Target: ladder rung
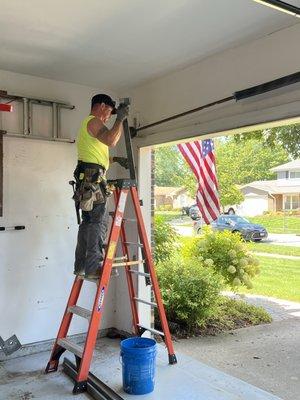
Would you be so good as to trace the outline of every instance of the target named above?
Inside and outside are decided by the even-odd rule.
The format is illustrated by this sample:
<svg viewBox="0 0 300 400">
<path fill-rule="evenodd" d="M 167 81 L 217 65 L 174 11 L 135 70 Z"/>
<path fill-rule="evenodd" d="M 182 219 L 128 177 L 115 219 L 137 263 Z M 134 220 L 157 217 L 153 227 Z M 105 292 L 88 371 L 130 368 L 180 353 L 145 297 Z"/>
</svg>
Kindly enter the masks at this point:
<svg viewBox="0 0 300 400">
<path fill-rule="evenodd" d="M 137 324 L 139 327 L 151 332 L 154 334 L 162 336 L 164 336 L 164 333 L 160 331 L 147 327 L 144 326 L 140 324 Z"/>
<path fill-rule="evenodd" d="M 100 278 L 100 275 L 99 278 L 87 278 L 84 276 L 79 276 L 79 279 L 83 279 L 81 280 L 92 282 L 97 284 Z"/>
<path fill-rule="evenodd" d="M 66 338 L 62 338 L 64 339 L 58 339 L 57 341 L 58 345 L 59 345 L 69 351 L 81 358 L 82 358 L 83 350 L 84 349 L 80 346 L 74 343 L 68 339 Z"/>
<path fill-rule="evenodd" d="M 138 260 L 134 261 L 130 261 L 119 263 L 113 263 L 112 265 L 113 267 L 124 266 L 137 265 L 145 262 L 145 260 Z"/>
<path fill-rule="evenodd" d="M 130 272 L 141 276 L 150 277 L 150 274 L 148 273 L 142 272 L 135 270 L 130 269 Z"/>
<path fill-rule="evenodd" d="M 72 306 L 68 307 L 68 311 L 72 313 L 87 319 L 89 320 L 91 316 L 91 311 L 82 307 L 75 305 L 76 306 Z"/>
<path fill-rule="evenodd" d="M 142 243 L 130 242 L 124 242 L 125 245 L 130 245 L 134 246 L 134 245 L 139 247 L 143 247 L 143 244 Z"/>
<path fill-rule="evenodd" d="M 114 261 L 126 261 L 127 260 L 127 256 L 126 255 L 124 256 L 120 257 L 116 257 L 115 256 Z"/>
<path fill-rule="evenodd" d="M 155 307 L 157 307 L 157 304 L 153 302 L 150 302 L 146 300 L 135 297 L 134 296 L 134 300 L 136 300 L 138 302 L 148 305 Z"/>
<path fill-rule="evenodd" d="M 137 222 L 137 219 L 131 218 L 125 218 L 127 217 L 123 218 L 123 221 L 130 222 Z M 113 217 L 115 214 L 115 212 L 113 211 L 108 213 L 110 214 L 109 215 Z"/>
</svg>

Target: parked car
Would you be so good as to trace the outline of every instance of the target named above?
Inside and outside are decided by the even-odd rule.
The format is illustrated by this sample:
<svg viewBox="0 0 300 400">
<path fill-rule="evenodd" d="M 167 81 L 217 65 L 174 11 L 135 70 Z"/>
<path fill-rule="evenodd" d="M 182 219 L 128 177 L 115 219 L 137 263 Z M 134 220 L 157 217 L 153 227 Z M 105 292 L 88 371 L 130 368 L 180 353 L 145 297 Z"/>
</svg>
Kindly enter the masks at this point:
<svg viewBox="0 0 300 400">
<path fill-rule="evenodd" d="M 250 241 L 260 241 L 268 237 L 268 233 L 266 229 L 262 225 L 254 224 L 249 221 L 245 218 L 240 216 L 234 215 L 229 215 L 221 214 L 217 220 L 211 223 L 213 230 L 221 231 L 228 230 L 234 233 L 240 233 L 245 240 Z M 194 223 L 194 229 L 196 233 L 200 234 L 204 222 L 200 219 Z"/>
<path fill-rule="evenodd" d="M 189 217 L 189 211 L 191 207 L 192 206 L 186 206 L 182 207 L 182 215 L 188 215 Z"/>
<path fill-rule="evenodd" d="M 182 212 L 183 216 L 185 214 L 189 216 L 190 216 L 190 211 L 193 210 L 195 209 L 193 208 L 198 208 L 196 204 L 191 205 L 182 207 Z"/>
<path fill-rule="evenodd" d="M 224 214 L 233 215 L 235 215 L 237 210 L 237 206 L 235 205 L 229 205 L 231 206 L 227 206 L 223 207 L 223 210 Z"/>
<path fill-rule="evenodd" d="M 190 216 L 192 220 L 196 220 L 200 218 L 201 218 L 201 214 L 199 209 L 197 205 L 195 204 L 196 205 L 192 205 L 189 210 L 189 216 Z"/>
</svg>

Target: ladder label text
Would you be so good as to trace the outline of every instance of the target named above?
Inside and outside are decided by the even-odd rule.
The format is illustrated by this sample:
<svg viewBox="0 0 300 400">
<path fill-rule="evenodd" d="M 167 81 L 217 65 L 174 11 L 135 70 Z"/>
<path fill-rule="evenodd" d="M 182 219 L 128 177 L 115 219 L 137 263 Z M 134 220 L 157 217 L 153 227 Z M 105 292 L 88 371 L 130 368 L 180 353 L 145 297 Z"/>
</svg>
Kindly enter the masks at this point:
<svg viewBox="0 0 300 400">
<path fill-rule="evenodd" d="M 116 245 L 117 243 L 113 241 L 112 241 L 109 246 L 107 253 L 107 257 L 108 259 L 112 259 L 114 256 L 115 251 L 116 247 Z"/>
<path fill-rule="evenodd" d="M 102 287 L 98 303 L 98 311 L 100 311 L 102 307 L 104 300 L 105 291 L 105 287 Z"/>
<path fill-rule="evenodd" d="M 118 211 L 123 213 L 125 208 L 126 199 L 127 197 L 127 193 L 123 192 L 122 192 L 119 199 L 118 207 Z"/>
</svg>

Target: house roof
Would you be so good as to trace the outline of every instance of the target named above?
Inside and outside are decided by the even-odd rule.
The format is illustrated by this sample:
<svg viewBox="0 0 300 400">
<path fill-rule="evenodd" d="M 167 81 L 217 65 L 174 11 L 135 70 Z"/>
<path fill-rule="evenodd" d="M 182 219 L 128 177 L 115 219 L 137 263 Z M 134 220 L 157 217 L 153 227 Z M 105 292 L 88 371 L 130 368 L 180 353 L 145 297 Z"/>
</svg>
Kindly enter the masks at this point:
<svg viewBox="0 0 300 400">
<path fill-rule="evenodd" d="M 185 188 L 181 187 L 169 187 L 155 186 L 154 189 L 154 194 L 157 195 L 166 195 L 173 196 L 180 193 L 180 192 L 185 191 Z"/>
<path fill-rule="evenodd" d="M 300 159 L 295 159 L 297 160 L 294 160 L 284 164 L 278 166 L 270 169 L 273 172 L 278 172 L 282 171 L 293 170 L 300 169 Z"/>
<path fill-rule="evenodd" d="M 262 190 L 268 193 L 269 194 L 287 194 L 300 193 L 300 179 L 292 179 L 288 180 L 275 180 L 255 181 L 250 183 L 242 186 L 240 187 L 241 191 L 243 188 L 250 187 L 257 189 Z"/>
</svg>

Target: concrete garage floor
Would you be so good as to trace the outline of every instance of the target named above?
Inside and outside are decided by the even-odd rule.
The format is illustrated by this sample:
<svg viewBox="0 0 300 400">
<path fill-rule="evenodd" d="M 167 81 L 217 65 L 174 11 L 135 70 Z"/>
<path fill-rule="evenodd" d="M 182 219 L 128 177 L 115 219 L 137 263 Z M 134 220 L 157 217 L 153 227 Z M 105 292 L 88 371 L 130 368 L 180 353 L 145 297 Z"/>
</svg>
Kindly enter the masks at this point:
<svg viewBox="0 0 300 400">
<path fill-rule="evenodd" d="M 177 354 L 179 363 L 170 367 L 167 363 L 167 353 L 163 347 L 159 346 L 157 361 L 156 384 L 155 391 L 149 395 L 137 396 L 126 395 L 122 390 L 121 377 L 121 366 L 119 360 L 119 341 L 104 338 L 99 341 L 95 358 L 93 364 L 92 372 L 115 390 L 125 399 L 136 399 L 140 398 L 152 400 L 163 400 L 167 399 L 180 400 L 279 400 L 277 397 L 238 379 L 219 371 L 183 354 Z M 0 400 L 40 400 L 75 399 L 71 393 L 73 385 L 69 378 L 60 372 L 45 375 L 43 371 L 49 356 L 49 351 L 37 354 L 9 360 L 0 364 Z M 86 394 L 82 394 L 75 397 L 80 400 L 89 398 Z M 73 361 L 72 355 L 68 354 L 69 358 Z"/>
<path fill-rule="evenodd" d="M 278 320 L 270 324 L 240 329 L 213 337 L 204 337 L 192 338 L 176 342 L 176 349 L 182 353 L 189 355 L 202 362 L 259 387 L 286 400 L 293 400 L 300 399 L 300 318 L 290 318 Z"/>
</svg>

